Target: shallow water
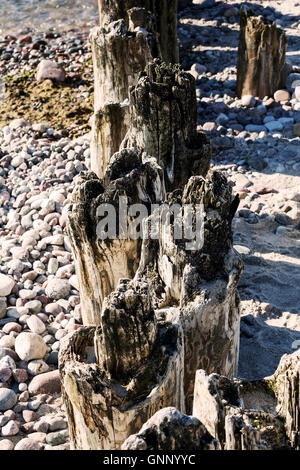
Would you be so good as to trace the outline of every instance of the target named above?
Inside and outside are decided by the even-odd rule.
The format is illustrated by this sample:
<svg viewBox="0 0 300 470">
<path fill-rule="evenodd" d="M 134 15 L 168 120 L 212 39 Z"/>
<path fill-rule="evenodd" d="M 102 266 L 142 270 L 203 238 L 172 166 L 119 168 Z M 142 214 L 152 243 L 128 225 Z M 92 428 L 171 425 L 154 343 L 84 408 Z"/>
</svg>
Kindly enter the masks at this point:
<svg viewBox="0 0 300 470">
<path fill-rule="evenodd" d="M 0 35 L 9 33 L 12 34 L 31 29 L 39 31 L 44 31 L 53 28 L 57 30 L 85 27 L 89 28 L 97 23 L 97 0 L 0 0 Z"/>
</svg>

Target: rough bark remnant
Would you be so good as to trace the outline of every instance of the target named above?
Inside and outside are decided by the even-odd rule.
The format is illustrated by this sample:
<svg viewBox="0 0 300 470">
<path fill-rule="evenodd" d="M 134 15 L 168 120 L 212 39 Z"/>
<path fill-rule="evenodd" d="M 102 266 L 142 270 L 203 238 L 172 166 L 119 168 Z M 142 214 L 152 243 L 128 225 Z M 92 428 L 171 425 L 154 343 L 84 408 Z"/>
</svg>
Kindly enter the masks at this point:
<svg viewBox="0 0 300 470">
<path fill-rule="evenodd" d="M 180 326 L 157 321 L 153 318 L 153 310 L 145 287 L 129 281 L 120 284 L 113 296 L 107 300 L 103 312 L 103 324 L 98 327 L 85 327 L 75 332 L 71 337 L 66 339 L 61 349 L 59 358 L 63 395 L 67 410 L 72 449 L 80 450 L 119 449 L 127 437 L 138 432 L 142 425 L 159 409 L 170 405 L 183 410 L 183 338 Z M 132 342 L 128 344 L 124 329 L 128 320 Z M 119 348 L 117 357 L 111 357 L 109 353 L 114 351 Z M 142 290 L 143 301 L 138 298 Z M 133 350 L 136 354 L 136 359 L 132 358 Z M 134 316 L 138 321 L 134 325 Z"/>
<path fill-rule="evenodd" d="M 177 28 L 177 6 L 178 0 L 99 0 L 100 26 L 106 26 L 113 21 L 119 20 L 120 18 L 124 18 L 129 26 L 130 10 L 134 8 L 142 8 L 149 11 L 153 14 L 155 22 L 155 28 L 157 32 L 161 50 L 161 56 L 166 62 L 177 63 L 179 58 L 178 51 Z"/>
<path fill-rule="evenodd" d="M 127 134 L 122 144 L 123 147 L 137 147 L 140 151 L 144 151 L 157 159 L 159 165 L 164 169 L 166 189 L 170 191 L 183 188 L 191 175 L 205 175 L 209 169 L 210 155 L 210 147 L 207 143 L 203 133 L 197 133 L 197 107 L 194 78 L 189 74 L 182 71 L 179 67 L 169 66 L 159 60 L 156 60 L 147 66 L 145 72 L 141 74 L 136 86 L 132 87 L 130 91 L 130 126 Z"/>
<path fill-rule="evenodd" d="M 133 278 L 138 267 L 139 263 L 141 244 L 141 239 L 129 238 L 126 229 L 135 217 L 128 215 L 127 210 L 121 215 L 122 207 L 119 203 L 121 198 L 127 205 L 159 203 L 164 200 L 165 192 L 162 182 L 163 178 L 162 171 L 156 163 L 145 155 L 141 156 L 135 149 L 125 149 L 113 156 L 106 170 L 105 178 L 101 180 L 93 172 L 79 179 L 72 196 L 72 205 L 68 214 L 68 233 L 70 237 L 76 270 L 79 280 L 83 321 L 84 325 L 98 325 L 100 321 L 103 300 L 116 288 L 121 278 Z M 112 223 L 116 222 L 115 228 L 110 224 L 111 233 L 107 232 L 108 228 L 103 221 L 106 209 Z M 124 218 L 120 227 L 120 217 Z"/>
<path fill-rule="evenodd" d="M 252 95 L 261 98 L 268 96 L 272 96 L 278 89 L 285 88 L 286 76 L 285 56 L 287 41 L 285 33 L 272 22 L 261 17 L 257 17 L 246 7 L 241 7 L 240 14 L 240 32 L 238 53 L 237 76 L 237 96 Z"/>
<path fill-rule="evenodd" d="M 132 435 L 126 440 L 122 446 L 122 450 L 146 450 L 157 451 L 162 450 L 166 451 L 179 450 L 218 450 L 218 442 L 210 435 L 205 427 L 197 418 L 188 416 L 181 413 L 174 407 L 167 407 L 155 413 L 143 426 L 137 435 Z"/>
</svg>

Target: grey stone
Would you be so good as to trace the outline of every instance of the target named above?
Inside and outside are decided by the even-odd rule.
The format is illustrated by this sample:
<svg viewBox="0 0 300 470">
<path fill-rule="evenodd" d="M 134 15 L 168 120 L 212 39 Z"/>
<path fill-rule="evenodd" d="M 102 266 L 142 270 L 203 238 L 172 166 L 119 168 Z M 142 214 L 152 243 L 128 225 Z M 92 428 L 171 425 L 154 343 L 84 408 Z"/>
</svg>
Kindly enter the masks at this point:
<svg viewBox="0 0 300 470">
<path fill-rule="evenodd" d="M 1 388 L 0 391 L 0 411 L 5 411 L 11 409 L 17 402 L 17 397 L 14 391 L 10 389 L 6 388 Z"/>
</svg>

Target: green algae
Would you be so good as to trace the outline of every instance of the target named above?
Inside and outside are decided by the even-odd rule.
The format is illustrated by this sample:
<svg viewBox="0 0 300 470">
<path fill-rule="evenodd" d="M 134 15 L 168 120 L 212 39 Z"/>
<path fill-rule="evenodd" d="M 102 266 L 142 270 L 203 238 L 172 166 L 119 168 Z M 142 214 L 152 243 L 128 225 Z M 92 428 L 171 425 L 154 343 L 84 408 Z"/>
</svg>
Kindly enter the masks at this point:
<svg viewBox="0 0 300 470">
<path fill-rule="evenodd" d="M 60 84 L 47 80 L 40 82 L 35 81 L 35 72 L 31 71 L 26 71 L 16 76 L 8 75 L 3 77 L 5 85 L 5 96 L 2 102 L 0 100 L 0 127 L 7 125 L 12 120 L 18 118 L 24 118 L 32 124 L 34 123 L 45 122 L 56 130 L 62 131 L 63 135 L 75 138 L 90 131 L 89 120 L 93 112 L 93 103 L 94 99 L 93 86 L 93 79 L 89 63 L 85 64 L 86 71 L 72 77 L 67 76 L 66 81 Z"/>
</svg>

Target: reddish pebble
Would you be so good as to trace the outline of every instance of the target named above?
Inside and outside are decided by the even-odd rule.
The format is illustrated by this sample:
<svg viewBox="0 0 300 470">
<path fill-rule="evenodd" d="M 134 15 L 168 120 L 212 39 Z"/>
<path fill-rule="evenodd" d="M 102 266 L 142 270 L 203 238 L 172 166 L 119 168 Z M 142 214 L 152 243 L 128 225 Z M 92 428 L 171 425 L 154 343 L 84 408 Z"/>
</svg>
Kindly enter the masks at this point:
<svg viewBox="0 0 300 470">
<path fill-rule="evenodd" d="M 22 415 L 23 418 L 26 423 L 30 423 L 31 422 L 36 421 L 37 417 L 36 413 L 34 411 L 28 410 L 23 410 Z"/>
<path fill-rule="evenodd" d="M 14 369 L 13 372 L 13 376 L 16 382 L 19 383 L 23 383 L 27 381 L 28 379 L 28 375 L 26 370 L 24 369 Z"/>
</svg>

